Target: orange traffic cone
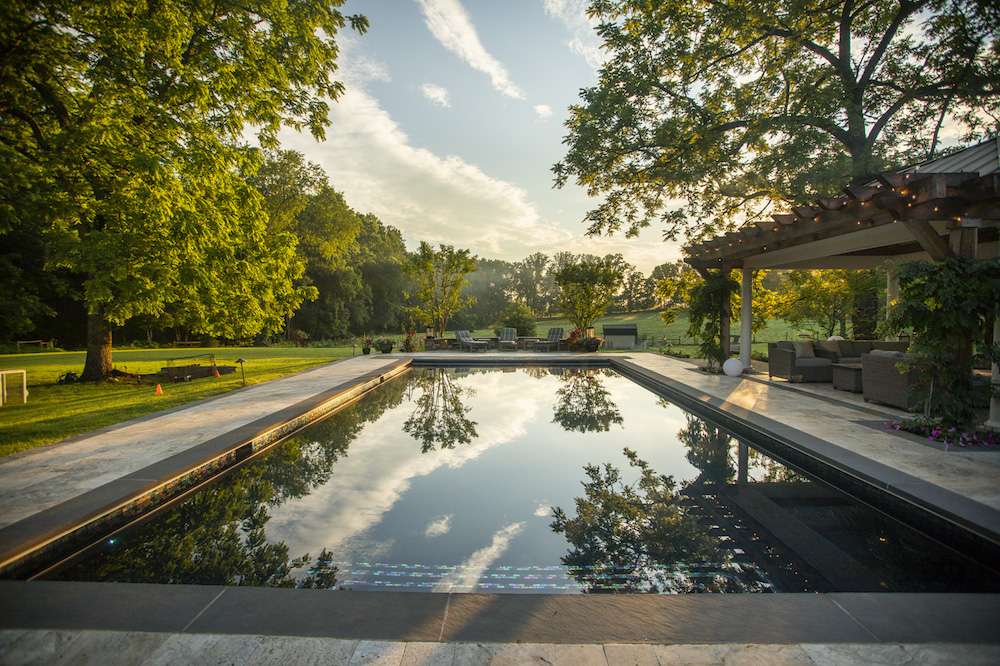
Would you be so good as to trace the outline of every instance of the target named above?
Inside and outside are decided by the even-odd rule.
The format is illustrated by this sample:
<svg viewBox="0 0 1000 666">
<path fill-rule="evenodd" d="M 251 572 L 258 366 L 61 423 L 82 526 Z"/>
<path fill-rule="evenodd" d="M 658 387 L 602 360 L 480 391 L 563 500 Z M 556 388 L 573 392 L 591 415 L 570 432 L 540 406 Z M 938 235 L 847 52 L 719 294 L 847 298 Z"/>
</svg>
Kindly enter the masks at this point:
<svg viewBox="0 0 1000 666">
<path fill-rule="evenodd" d="M 212 376 L 215 378 L 219 378 L 220 374 L 217 368 L 218 367 L 213 367 Z"/>
<path fill-rule="evenodd" d="M 155 390 L 154 394 L 157 396 L 162 396 L 164 393 L 161 384 L 157 384 Z"/>
</svg>

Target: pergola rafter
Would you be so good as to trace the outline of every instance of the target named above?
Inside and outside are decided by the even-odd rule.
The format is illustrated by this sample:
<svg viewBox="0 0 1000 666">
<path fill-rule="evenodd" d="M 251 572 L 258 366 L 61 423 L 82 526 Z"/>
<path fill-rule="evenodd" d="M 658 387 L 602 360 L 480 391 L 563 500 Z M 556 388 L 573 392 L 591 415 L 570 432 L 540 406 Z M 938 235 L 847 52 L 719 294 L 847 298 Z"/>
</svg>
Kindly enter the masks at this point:
<svg viewBox="0 0 1000 666">
<path fill-rule="evenodd" d="M 742 269 L 740 339 L 740 358 L 745 369 L 750 369 L 752 271 L 763 268 L 833 268 L 860 269 L 886 265 L 888 270 L 887 299 L 899 292 L 894 264 L 919 259 L 941 260 L 953 256 L 988 258 L 1000 257 L 1000 137 L 992 139 L 931 161 L 873 177 L 869 182 L 845 187 L 841 195 L 792 206 L 788 210 L 748 224 L 740 229 L 684 247 L 685 261 L 706 277 L 711 270 Z M 721 340 L 727 356 L 729 349 L 729 305 L 725 303 L 721 317 Z M 1000 430 L 1000 398 L 992 399 L 990 425 Z M 1000 366 L 994 365 L 994 383 L 1000 392 Z M 995 331 L 1000 335 L 1000 317 Z"/>
</svg>

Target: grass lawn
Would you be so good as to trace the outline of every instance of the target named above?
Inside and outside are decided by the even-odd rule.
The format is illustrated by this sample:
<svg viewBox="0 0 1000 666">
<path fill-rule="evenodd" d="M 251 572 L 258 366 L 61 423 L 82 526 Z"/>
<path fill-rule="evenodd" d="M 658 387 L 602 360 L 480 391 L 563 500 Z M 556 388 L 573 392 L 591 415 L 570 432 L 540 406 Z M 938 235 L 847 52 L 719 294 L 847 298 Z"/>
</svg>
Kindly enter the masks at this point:
<svg viewBox="0 0 1000 666">
<path fill-rule="evenodd" d="M 671 341 L 669 345 L 672 349 L 689 353 L 697 353 L 697 345 L 687 336 L 688 318 L 686 313 L 681 314 L 668 326 L 661 320 L 659 312 L 640 312 L 610 315 L 598 319 L 595 325 L 597 334 L 601 336 L 601 327 L 606 324 L 637 324 L 639 336 L 648 336 L 655 339 L 655 347 L 659 347 L 663 337 Z M 771 320 L 754 336 L 756 341 L 752 347 L 753 351 L 766 352 L 768 342 L 798 339 L 798 334 L 810 332 L 808 328 L 796 327 L 782 320 Z M 574 328 L 567 319 L 557 318 L 555 319 L 541 319 L 537 321 L 536 331 L 539 336 L 544 336 L 550 327 L 564 327 L 566 335 Z M 474 332 L 475 336 L 493 336 L 493 329 L 481 329 Z M 734 320 L 732 327 L 732 334 L 739 334 L 739 322 Z"/>
<path fill-rule="evenodd" d="M 85 352 L 55 352 L 0 355 L 0 369 L 24 369 L 28 371 L 29 397 L 27 405 L 20 405 L 19 378 L 7 378 L 12 403 L 0 407 L 0 457 L 58 441 L 67 437 L 118 423 L 153 412 L 227 392 L 242 386 L 239 369 L 233 374 L 181 383 L 163 384 L 164 396 L 155 396 L 153 386 L 120 383 L 57 385 L 58 377 L 68 371 L 81 372 Z M 244 358 L 247 384 L 260 383 L 352 355 L 351 347 L 321 348 L 293 348 L 289 347 L 233 348 L 211 348 L 124 350 L 114 352 L 115 367 L 131 372 L 144 373 L 159 371 L 167 359 L 213 352 L 219 365 L 234 365 L 237 358 Z"/>
</svg>

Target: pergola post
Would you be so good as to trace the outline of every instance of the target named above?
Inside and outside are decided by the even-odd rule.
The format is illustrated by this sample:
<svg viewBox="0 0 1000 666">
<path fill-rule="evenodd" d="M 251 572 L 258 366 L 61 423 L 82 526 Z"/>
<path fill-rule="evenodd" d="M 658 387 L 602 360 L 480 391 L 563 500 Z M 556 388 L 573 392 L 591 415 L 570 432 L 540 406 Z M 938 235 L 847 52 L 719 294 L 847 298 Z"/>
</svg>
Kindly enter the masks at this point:
<svg viewBox="0 0 1000 666">
<path fill-rule="evenodd" d="M 996 360 L 992 363 L 991 388 L 991 394 L 989 416 L 984 425 L 987 428 L 996 431 L 1000 431 L 1000 396 L 1000 366 Z M 993 335 L 994 345 L 1000 340 L 1000 309 L 998 309 L 994 320 Z M 1000 242 L 995 243 L 996 253 L 996 257 L 1000 260 Z"/>
<path fill-rule="evenodd" d="M 889 318 L 891 308 L 893 303 L 898 301 L 900 288 L 898 268 L 895 263 L 889 263 L 886 267 L 886 288 L 885 319 Z M 898 336 L 893 334 L 890 339 L 898 340 Z"/>
<path fill-rule="evenodd" d="M 752 324 L 753 269 L 743 267 L 741 271 L 741 297 L 740 320 L 740 359 L 745 372 L 751 370 Z"/>
</svg>

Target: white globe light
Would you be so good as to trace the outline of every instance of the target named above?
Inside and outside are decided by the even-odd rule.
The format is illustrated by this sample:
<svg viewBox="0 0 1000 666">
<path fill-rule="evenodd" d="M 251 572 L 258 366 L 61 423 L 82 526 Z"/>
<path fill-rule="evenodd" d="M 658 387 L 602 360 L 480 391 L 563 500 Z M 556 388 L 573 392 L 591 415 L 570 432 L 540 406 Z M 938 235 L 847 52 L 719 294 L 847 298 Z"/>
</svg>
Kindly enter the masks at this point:
<svg viewBox="0 0 1000 666">
<path fill-rule="evenodd" d="M 732 358 L 725 361 L 723 365 L 723 371 L 727 376 L 734 377 L 741 375 L 743 371 L 743 365 L 741 361 L 734 358 Z"/>
<path fill-rule="evenodd" d="M 845 339 L 844 337 L 838 335 L 834 335 L 829 337 L 828 336 L 828 341 L 841 341 Z"/>
</svg>

